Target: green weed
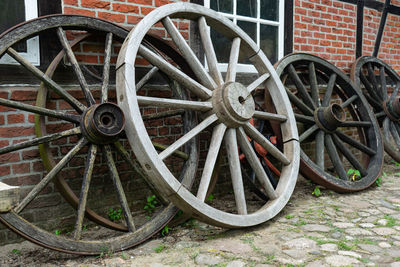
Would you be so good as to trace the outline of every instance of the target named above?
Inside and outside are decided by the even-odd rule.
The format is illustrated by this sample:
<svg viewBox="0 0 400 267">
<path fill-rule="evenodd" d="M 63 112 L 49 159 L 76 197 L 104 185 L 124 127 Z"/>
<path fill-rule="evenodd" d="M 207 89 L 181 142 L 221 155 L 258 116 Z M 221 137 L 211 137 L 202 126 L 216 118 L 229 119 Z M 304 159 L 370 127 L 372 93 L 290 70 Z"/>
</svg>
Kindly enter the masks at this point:
<svg viewBox="0 0 400 267">
<path fill-rule="evenodd" d="M 170 229 L 168 225 L 167 225 L 162 229 L 161 234 L 163 236 L 165 236 L 169 234 Z"/>
<path fill-rule="evenodd" d="M 144 205 L 144 210 L 146 210 L 149 214 L 153 213 L 156 207 L 157 202 L 156 197 L 155 195 L 151 195 L 153 196 L 148 196 L 146 200 L 147 200 L 145 207 Z"/>
<path fill-rule="evenodd" d="M 108 214 L 108 216 L 110 220 L 115 222 L 120 220 L 122 217 L 122 210 L 120 209 L 114 210 L 116 209 L 110 208 Z"/>
<path fill-rule="evenodd" d="M 350 180 L 355 181 L 360 179 L 361 177 L 361 175 L 359 171 L 354 169 L 350 168 L 347 172 L 348 177 L 350 174 Z"/>
<path fill-rule="evenodd" d="M 375 182 L 377 187 L 380 187 L 382 182 L 382 177 L 378 177 L 376 181 L 377 182 Z"/>
<path fill-rule="evenodd" d="M 314 197 L 319 197 L 321 194 L 320 188 L 317 186 L 314 188 L 314 192 L 313 190 L 312 195 L 316 196 Z"/>
<path fill-rule="evenodd" d="M 21 251 L 17 249 L 12 249 L 12 251 L 11 252 L 17 255 L 20 255 L 21 253 Z"/>
<path fill-rule="evenodd" d="M 156 248 L 153 250 L 157 253 L 160 253 L 161 252 L 167 248 L 164 244 L 161 244 Z"/>
</svg>

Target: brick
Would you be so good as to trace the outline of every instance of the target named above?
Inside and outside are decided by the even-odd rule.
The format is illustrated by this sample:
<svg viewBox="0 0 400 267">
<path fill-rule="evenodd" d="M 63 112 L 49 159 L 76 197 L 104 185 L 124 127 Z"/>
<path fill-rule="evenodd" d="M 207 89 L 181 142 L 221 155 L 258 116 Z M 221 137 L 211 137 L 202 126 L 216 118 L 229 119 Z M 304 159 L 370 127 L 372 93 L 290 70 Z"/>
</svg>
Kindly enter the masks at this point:
<svg viewBox="0 0 400 267">
<path fill-rule="evenodd" d="M 140 7 L 140 11 L 141 15 L 146 15 L 148 14 L 156 8 L 148 7 Z"/>
<path fill-rule="evenodd" d="M 8 138 L 26 136 L 30 136 L 34 134 L 34 130 L 33 127 L 3 127 L 5 128 L 0 128 L 0 137 Z"/>
<path fill-rule="evenodd" d="M 93 9 L 96 8 L 106 9 L 110 9 L 110 2 L 108 1 L 90 0 L 81 0 L 81 3 L 82 7 L 85 7 Z"/>
<path fill-rule="evenodd" d="M 33 91 L 29 91 L 23 90 L 25 91 L 19 90 L 15 91 L 14 90 L 11 94 L 11 100 L 26 101 L 32 100 L 32 101 L 36 100 L 36 98 L 37 92 Z"/>
<path fill-rule="evenodd" d="M 125 13 L 139 13 L 139 7 L 134 5 L 121 4 L 117 3 L 113 3 L 112 8 L 113 11 Z"/>
<path fill-rule="evenodd" d="M 10 124 L 24 123 L 25 122 L 25 118 L 24 114 L 9 114 L 11 115 L 7 115 L 7 123 Z"/>
<path fill-rule="evenodd" d="M 155 6 L 158 7 L 171 3 L 172 3 L 172 1 L 166 0 L 155 0 Z"/>
<path fill-rule="evenodd" d="M 82 15 L 95 17 L 96 16 L 96 12 L 91 10 L 81 9 L 80 8 L 64 7 L 64 14 L 69 14 Z"/>
<path fill-rule="evenodd" d="M 143 5 L 153 5 L 153 0 L 127 0 L 127 2 L 132 3 Z"/>
<path fill-rule="evenodd" d="M 10 166 L 0 166 L 0 177 L 2 177 L 6 176 L 10 174 Z"/>
<path fill-rule="evenodd" d="M 20 164 L 13 164 L 12 166 L 12 170 L 13 174 L 18 174 L 29 173 L 30 171 L 30 163 L 22 163 Z"/>
<path fill-rule="evenodd" d="M 5 120 L 4 115 L 0 115 L 0 125 L 4 125 L 5 124 Z"/>
<path fill-rule="evenodd" d="M 98 12 L 98 17 L 103 19 L 119 23 L 121 23 L 125 22 L 125 15 L 119 14 L 110 13 L 106 12 Z"/>
<path fill-rule="evenodd" d="M 64 0 L 64 5 L 71 5 L 78 6 L 78 0 Z"/>
</svg>

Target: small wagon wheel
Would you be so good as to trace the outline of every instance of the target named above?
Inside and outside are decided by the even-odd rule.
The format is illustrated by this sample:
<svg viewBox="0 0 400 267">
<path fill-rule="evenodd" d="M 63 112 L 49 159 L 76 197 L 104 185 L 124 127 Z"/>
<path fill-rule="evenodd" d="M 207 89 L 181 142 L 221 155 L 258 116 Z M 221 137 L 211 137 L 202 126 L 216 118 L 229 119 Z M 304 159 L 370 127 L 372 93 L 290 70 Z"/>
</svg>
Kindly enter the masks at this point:
<svg viewBox="0 0 400 267">
<path fill-rule="evenodd" d="M 295 109 L 295 116 L 301 129 L 299 139 L 302 147 L 301 156 L 300 172 L 306 177 L 321 185 L 339 192 L 349 192 L 365 189 L 375 181 L 380 173 L 383 162 L 383 151 L 379 127 L 362 93 L 356 89 L 348 77 L 340 70 L 328 62 L 316 56 L 301 53 L 297 53 L 286 56 L 276 64 L 276 69 L 284 84 L 289 97 Z M 330 159 L 330 163 L 327 163 L 326 159 Z"/>
<path fill-rule="evenodd" d="M 378 58 L 369 56 L 364 56 L 357 59 L 357 60 L 353 65 L 351 72 L 351 77 L 354 82 L 363 92 L 371 106 L 378 121 L 383 130 L 384 149 L 392 158 L 398 162 L 400 162 L 400 107 L 399 103 L 400 99 L 398 95 L 400 84 L 400 76 L 387 64 Z"/>
<path fill-rule="evenodd" d="M 148 173 L 157 189 L 181 209 L 206 222 L 225 227 L 242 227 L 254 225 L 267 221 L 276 215 L 286 204 L 293 191 L 298 174 L 299 158 L 299 146 L 296 126 L 290 103 L 275 70 L 264 54 L 246 34 L 228 19 L 213 11 L 200 6 L 186 3 L 177 3 L 160 7 L 149 14 L 133 29 L 125 41 L 117 62 L 117 100 L 127 116 L 126 133 L 135 153 L 144 170 Z M 144 106 L 178 108 L 194 111 L 202 121 L 189 132 L 175 141 L 168 143 L 167 149 L 159 153 L 152 147 L 148 132 L 145 127 L 139 109 Z M 184 101 L 161 96 L 147 97 L 133 94 L 135 90 L 135 71 L 133 64 L 138 54 L 191 91 L 192 101 Z M 203 134 L 207 137 L 199 141 L 203 147 L 205 159 L 202 172 L 191 191 L 179 182 L 168 163 L 171 154 L 193 138 Z M 194 72 L 200 83 L 183 74 L 180 70 L 147 49 L 140 44 L 145 34 L 158 22 L 162 24 Z M 210 186 L 218 155 L 225 155 L 230 174 L 226 181 L 232 184 L 232 192 L 225 192 L 232 202 L 233 206 L 223 203 L 220 207 L 206 201 L 206 196 Z M 248 195 L 244 189 L 238 147 L 245 153 L 251 167 L 270 198 L 253 209 L 248 208 Z M 207 61 L 209 73 L 203 66 L 175 25 L 189 21 L 197 21 Z M 281 166 L 281 176 L 275 190 L 246 136 L 258 141 Z M 279 121 L 285 143 L 282 150 L 278 149 L 253 126 L 249 122 L 252 117 Z M 225 80 L 218 69 L 217 59 L 221 51 L 214 50 L 208 27 L 227 38 L 231 45 L 228 67 Z M 255 111 L 255 102 L 252 94 L 259 85 L 269 89 L 277 114 Z M 247 86 L 236 81 L 236 69 L 239 58 L 250 61 L 258 72 L 258 78 Z"/>
<path fill-rule="evenodd" d="M 136 166 L 123 133 L 124 127 L 124 114 L 118 106 L 112 103 L 110 76 L 111 57 L 114 42 L 122 43 L 127 34 L 126 30 L 106 21 L 88 17 L 67 15 L 56 15 L 44 17 L 18 25 L 0 36 L 0 55 L 8 54 L 29 73 L 33 74 L 51 93 L 58 101 L 57 105 L 46 105 L 46 91 L 43 85 L 38 96 L 43 105 L 35 106 L 25 101 L 18 101 L 2 97 L 13 94 L 6 92 L 0 99 L 0 104 L 5 112 L 11 108 L 37 115 L 39 137 L 15 144 L 9 141 L 13 136 L 1 136 L 0 155 L 7 159 L 10 154 L 21 153 L 34 146 L 56 142 L 68 137 L 70 143 L 77 142 L 72 148 L 58 154 L 53 166 L 46 166 L 49 172 L 29 190 L 22 180 L 21 188 L 25 191 L 20 202 L 9 212 L 0 215 L 0 220 L 11 229 L 31 241 L 43 246 L 60 251 L 77 254 L 99 254 L 108 251 L 120 251 L 140 243 L 149 238 L 173 218 L 178 209 L 161 197 L 151 216 L 145 218 L 145 214 L 133 213 L 131 198 L 126 193 L 127 176 L 117 167 L 121 162 L 130 168 Z M 50 182 L 59 179 L 58 175 L 68 164 L 72 164 L 74 160 L 85 162 L 83 177 L 78 187 L 80 194 L 79 200 L 73 200 L 72 204 L 77 206 L 74 232 L 63 235 L 54 234 L 31 222 L 26 207 L 40 200 L 42 191 L 47 189 Z M 40 69 L 23 58 L 13 47 L 19 41 L 44 34 L 49 35 L 53 34 L 67 54 L 64 59 L 68 61 L 80 84 L 79 90 L 73 91 L 67 90 L 52 77 L 55 66 L 49 66 L 48 73 L 44 74 Z M 105 54 L 102 83 L 96 93 L 88 83 L 77 59 L 78 51 L 72 49 L 67 37 L 74 34 L 78 36 L 91 34 L 104 44 Z M 116 201 L 121 207 L 121 218 L 124 224 L 112 223 L 87 208 L 89 189 L 93 184 L 95 171 L 111 174 L 106 178 L 114 184 Z M 193 176 L 197 168 L 197 148 L 194 144 L 192 150 L 186 150 L 178 155 L 185 158 L 183 171 L 179 174 L 183 177 Z M 105 237 L 82 231 L 85 215 L 100 225 L 110 228 L 103 233 Z M 67 123 L 67 129 L 45 132 L 45 124 L 51 124 L 55 121 Z M 138 185 L 145 192 L 151 192 L 153 185 L 142 182 Z M 145 83 L 157 70 L 153 69 L 141 79 L 141 85 Z M 181 113 L 188 123 L 183 127 L 189 127 L 193 120 L 189 114 Z M 69 190 L 70 197 L 76 193 L 62 183 L 60 189 Z M 57 65 L 64 55 L 60 54 L 51 64 Z M 159 51 L 153 46 L 148 44 L 145 46 L 152 51 Z M 50 158 L 53 154 L 45 151 L 41 154 Z M 158 119 L 169 115 L 158 112 Z M 161 50 L 165 44 L 155 42 Z M 180 93 L 179 87 L 170 86 L 178 89 L 176 93 Z M 174 52 L 168 53 L 173 58 Z M 186 98 L 181 93 L 180 98 Z M 18 137 L 18 132 L 12 132 Z M 45 164 L 54 161 L 50 159 Z M 173 81 L 167 80 L 173 85 Z M 103 159 L 99 157 L 101 152 Z"/>
</svg>

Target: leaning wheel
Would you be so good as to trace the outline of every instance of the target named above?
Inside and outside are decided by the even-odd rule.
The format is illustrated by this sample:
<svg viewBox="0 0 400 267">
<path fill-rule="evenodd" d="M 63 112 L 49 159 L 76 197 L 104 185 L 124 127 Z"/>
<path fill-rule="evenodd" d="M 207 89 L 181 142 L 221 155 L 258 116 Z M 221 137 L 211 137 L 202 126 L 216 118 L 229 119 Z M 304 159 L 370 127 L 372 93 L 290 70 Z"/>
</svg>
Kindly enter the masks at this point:
<svg viewBox="0 0 400 267">
<path fill-rule="evenodd" d="M 276 64 L 276 69 L 284 84 L 289 97 L 295 109 L 295 116 L 301 130 L 299 139 L 301 144 L 301 159 L 300 172 L 306 177 L 321 185 L 339 192 L 348 192 L 361 190 L 370 186 L 379 176 L 383 163 L 383 150 L 379 128 L 375 118 L 369 107 L 368 103 L 360 91 L 356 89 L 348 77 L 340 70 L 328 62 L 313 55 L 299 53 L 288 55 Z"/>
<path fill-rule="evenodd" d="M 400 76 L 387 64 L 378 58 L 367 56 L 365 56 L 358 59 L 353 65 L 351 73 L 351 77 L 354 82 L 363 92 L 371 106 L 377 119 L 383 130 L 384 149 L 392 158 L 400 163 L 400 102 L 399 104 L 400 98 L 398 95 L 400 84 Z"/>
<path fill-rule="evenodd" d="M 128 36 L 119 55 L 117 65 L 117 100 L 127 117 L 126 131 L 129 140 L 144 170 L 148 173 L 157 189 L 180 208 L 198 218 L 212 224 L 227 227 L 242 227 L 254 225 L 264 222 L 275 216 L 286 204 L 292 193 L 297 179 L 299 162 L 299 147 L 297 131 L 291 107 L 281 83 L 272 66 L 264 54 L 246 34 L 229 20 L 217 13 L 201 6 L 185 3 L 176 3 L 158 8 L 145 17 Z M 201 121 L 197 126 L 177 140 L 168 143 L 168 147 L 160 153 L 153 148 L 149 134 L 144 125 L 140 109 L 149 106 L 155 108 L 165 107 L 172 110 L 178 108 L 195 112 Z M 172 97 L 160 96 L 147 97 L 135 94 L 135 75 L 134 60 L 139 55 L 184 86 L 191 93 L 192 101 L 182 101 Z M 198 136 L 204 152 L 204 165 L 199 166 L 203 169 L 192 190 L 181 184 L 174 174 L 174 169 L 169 164 L 171 154 L 193 138 Z M 145 34 L 160 21 L 189 64 L 200 82 L 196 82 L 181 71 L 140 44 Z M 255 171 L 258 180 L 270 199 L 254 205 L 243 184 L 238 147 L 245 155 L 250 167 Z M 175 25 L 188 22 L 187 20 L 198 22 L 199 29 L 207 61 L 209 73 L 203 66 Z M 283 134 L 284 145 L 282 151 L 277 148 L 249 122 L 252 117 L 259 119 L 278 121 Z M 273 187 L 250 142 L 248 136 L 260 144 L 279 165 L 281 174 L 277 187 Z M 215 33 L 224 35 L 231 44 L 227 73 L 224 80 L 218 68 L 217 59 L 220 55 L 214 50 L 208 27 Z M 218 155 L 226 158 L 228 173 L 224 179 L 220 175 L 222 192 L 215 197 L 224 200 L 220 202 L 215 199 L 206 202 L 206 196 L 209 189 Z M 236 81 L 236 71 L 239 57 L 243 61 L 250 60 L 257 71 L 258 78 L 247 85 Z M 252 94 L 260 86 L 268 89 L 277 112 L 276 114 L 256 110 L 256 104 Z M 233 191 L 227 190 L 229 183 Z"/>
<path fill-rule="evenodd" d="M 8 131 L 9 124 L 2 126 L 0 155 L 5 161 L 0 164 L 8 164 L 7 160 L 17 155 L 28 155 L 26 159 L 32 159 L 31 165 L 40 170 L 38 159 L 34 160 L 35 150 L 30 150 L 33 146 L 42 145 L 41 149 L 44 165 L 49 171 L 41 180 L 31 179 L 7 179 L 21 186 L 22 199 L 11 212 L 0 215 L 0 220 L 11 229 L 29 240 L 46 247 L 61 251 L 78 254 L 95 254 L 126 249 L 142 242 L 158 231 L 173 218 L 178 209 L 161 197 L 158 204 L 151 198 L 151 212 L 143 213 L 143 205 L 137 202 L 137 194 L 126 194 L 127 190 L 138 189 L 145 199 L 146 194 L 154 195 L 151 184 L 146 183 L 146 176 L 138 169 L 134 173 L 135 164 L 123 131 L 125 121 L 123 111 L 110 101 L 115 101 L 115 92 L 111 83 L 110 71 L 112 55 L 127 35 L 126 30 L 106 21 L 82 16 L 57 15 L 40 18 L 14 27 L 0 37 L 0 55 L 9 56 L 26 71 L 24 75 L 30 73 L 43 84 L 37 95 L 37 89 L 21 92 L 17 90 L 3 91 L 0 100 L 1 112 L 8 116 L 8 112 L 28 117 L 24 112 L 36 115 L 38 137 L 28 141 L 20 140 L 20 131 Z M 48 199 L 44 195 L 52 192 L 51 181 L 55 181 L 60 191 L 78 209 L 62 219 L 66 221 L 75 221 L 75 229 L 63 232 L 59 229 L 55 235 L 40 223 L 36 224 L 28 221 L 46 212 L 52 218 L 52 212 L 59 214 L 58 209 L 46 211 L 42 202 Z M 54 36 L 60 49 L 65 51 L 56 56 L 45 74 L 15 51 L 16 44 L 34 36 Z M 102 76 L 100 85 L 89 83 L 89 77 L 82 70 L 84 66 L 78 63 L 83 47 L 90 47 L 99 53 L 98 57 L 104 57 L 104 66 L 100 71 Z M 192 145 L 193 149 L 174 154 L 178 158 L 177 162 L 183 166 L 182 177 L 192 177 L 197 167 L 197 147 Z M 71 71 L 79 84 L 79 88 L 69 88 L 56 80 L 57 66 Z M 144 85 L 158 70 L 152 69 L 141 79 L 139 87 Z M 159 112 L 151 120 L 162 120 L 166 117 L 177 114 Z M 89 221 L 85 221 L 85 216 L 98 224 L 90 227 L 93 231 L 82 230 Z M 167 80 L 181 98 L 185 97 L 173 81 Z M 182 127 L 189 127 L 193 120 L 184 113 L 180 113 L 188 123 Z M 25 136 L 34 131 L 32 126 L 23 128 Z M 29 100 L 34 100 L 36 94 L 41 105 L 33 106 Z M 104 206 L 117 207 L 107 215 Z M 158 49 L 147 43 L 146 47 L 158 54 Z M 53 218 L 52 222 L 57 228 L 62 226 Z M 117 224 L 104 217 L 123 221 Z M 165 44 L 154 42 L 162 50 Z M 76 37 L 75 41 L 69 42 L 67 37 Z M 29 93 L 29 98 L 17 96 Z M 169 57 L 174 58 L 174 52 L 170 51 Z M 115 190 L 115 194 L 107 193 L 110 189 Z M 91 200 L 90 196 L 103 196 Z M 50 199 L 57 199 L 55 192 Z M 69 209 L 64 206 L 61 210 L 65 211 Z M 86 207 L 93 206 L 94 211 Z M 74 147 L 66 146 L 75 143 Z M 61 58 L 65 64 L 60 64 Z M 80 194 L 79 200 L 75 194 Z M 38 182 L 32 185 L 32 181 Z"/>
</svg>

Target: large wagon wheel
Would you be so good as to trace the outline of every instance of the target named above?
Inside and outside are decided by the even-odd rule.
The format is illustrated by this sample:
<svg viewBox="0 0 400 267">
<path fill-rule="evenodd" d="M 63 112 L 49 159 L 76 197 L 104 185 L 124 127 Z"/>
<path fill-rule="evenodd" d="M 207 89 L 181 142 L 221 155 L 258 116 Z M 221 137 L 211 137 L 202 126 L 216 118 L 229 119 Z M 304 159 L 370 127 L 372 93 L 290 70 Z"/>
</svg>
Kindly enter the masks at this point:
<svg viewBox="0 0 400 267">
<path fill-rule="evenodd" d="M 130 196 L 125 194 L 125 183 L 117 164 L 126 161 L 128 168 L 135 167 L 130 148 L 124 140 L 124 114 L 118 106 L 110 102 L 110 75 L 111 55 L 115 42 L 121 43 L 127 35 L 126 30 L 106 21 L 82 16 L 56 15 L 41 18 L 16 26 L 0 36 L 0 56 L 7 54 L 44 84 L 38 96 L 42 106 L 34 106 L 27 102 L 0 98 L 0 104 L 4 109 L 11 108 L 37 115 L 39 137 L 13 145 L 2 135 L 2 144 L 7 144 L 0 148 L 0 154 L 5 156 L 24 152 L 24 149 L 34 146 L 56 142 L 68 136 L 70 143 L 77 142 L 73 148 L 56 156 L 61 158 L 57 163 L 53 163 L 52 152 L 44 150 L 42 156 L 49 157 L 44 162 L 48 170 L 47 175 L 34 186 L 10 212 L 0 215 L 0 220 L 11 229 L 31 241 L 51 249 L 78 254 L 98 254 L 107 251 L 117 251 L 126 249 L 142 242 L 150 237 L 172 219 L 178 209 L 161 198 L 162 204 L 150 218 L 136 214 L 132 215 L 132 207 L 128 201 Z M 69 201 L 77 207 L 75 231 L 64 236 L 52 233 L 30 222 L 25 209 L 29 204 L 33 204 L 40 199 L 40 193 L 53 181 L 58 181 L 62 193 L 73 200 Z M 27 38 L 52 34 L 67 54 L 65 58 L 69 63 L 80 84 L 79 91 L 68 91 L 51 78 L 55 67 L 64 56 L 60 53 L 49 67 L 46 74 L 19 55 L 14 48 L 16 43 Z M 87 208 L 88 194 L 93 174 L 97 171 L 100 152 L 103 156 L 105 169 L 109 174 L 115 188 L 117 201 L 121 207 L 124 224 L 114 224 Z M 77 60 L 76 51 L 71 48 L 71 44 L 66 37 L 74 34 L 87 37 L 90 33 L 105 44 L 105 56 L 101 88 L 96 96 L 92 86 L 89 86 Z M 64 167 L 73 160 L 86 162 L 82 181 L 79 201 L 66 181 L 57 176 Z M 197 148 L 194 144 L 192 149 L 178 155 L 187 159 L 183 164 L 182 177 L 192 177 L 197 167 Z M 98 224 L 113 229 L 105 231 L 105 239 L 97 235 L 81 232 L 85 215 Z M 63 122 L 67 129 L 46 133 L 46 123 L 50 124 L 55 122 Z M 59 103 L 45 106 L 46 100 L 46 86 Z M 157 70 L 153 69 L 139 81 L 143 85 Z M 183 127 L 191 127 L 192 120 L 188 114 L 183 114 L 187 122 Z M 165 44 L 156 42 L 149 37 L 160 49 L 167 48 Z M 158 51 L 154 46 L 146 45 L 151 51 Z M 158 112 L 158 119 L 169 115 Z M 147 186 L 145 181 L 134 186 Z M 80 94 L 85 105 L 77 99 Z M 88 147 L 88 152 L 78 152 Z M 169 55 L 173 58 L 173 50 Z M 150 191 L 143 187 L 144 192 Z M 18 132 L 12 132 L 17 136 Z M 24 185 L 22 180 L 21 189 Z"/>
<path fill-rule="evenodd" d="M 357 59 L 357 60 L 353 65 L 351 72 L 351 77 L 354 82 L 363 92 L 371 106 L 378 121 L 383 130 L 384 149 L 392 158 L 400 163 L 400 126 L 399 122 L 400 118 L 400 98 L 398 95 L 400 84 L 400 76 L 387 64 L 378 58 L 369 56 L 364 56 Z"/>
<path fill-rule="evenodd" d="M 379 127 L 373 114 L 370 110 L 367 102 L 361 92 L 355 88 L 353 84 L 345 74 L 327 61 L 312 55 L 299 53 L 286 56 L 276 64 L 276 70 L 284 84 L 289 97 L 295 109 L 295 116 L 301 129 L 301 133 L 299 139 L 302 147 L 301 154 L 300 172 L 306 177 L 321 185 L 339 192 L 349 192 L 365 189 L 375 181 L 380 173 L 383 162 L 383 151 Z M 330 158 L 330 164 L 326 162 Z"/>
<path fill-rule="evenodd" d="M 296 126 L 290 103 L 275 71 L 265 55 L 245 33 L 228 19 L 213 11 L 200 6 L 186 3 L 175 3 L 158 8 L 143 19 L 128 36 L 119 55 L 117 66 L 117 98 L 127 117 L 126 131 L 130 142 L 144 170 L 148 173 L 157 189 L 181 209 L 206 222 L 225 227 L 242 227 L 254 225 L 264 222 L 275 216 L 286 204 L 293 191 L 298 174 L 299 158 L 299 146 Z M 151 141 L 142 120 L 140 107 L 149 106 L 179 108 L 195 111 L 202 120 L 196 127 L 176 141 L 170 143 L 166 150 L 159 153 L 150 145 Z M 138 54 L 191 91 L 192 101 L 185 101 L 164 97 L 146 97 L 135 95 L 134 60 Z M 191 191 L 179 182 L 174 175 L 168 163 L 171 154 L 191 139 L 207 132 L 211 134 L 211 140 L 200 140 L 200 144 L 205 145 L 205 162 L 196 187 Z M 162 24 L 189 64 L 200 82 L 197 82 L 183 74 L 180 70 L 147 49 L 140 44 L 145 34 L 158 22 Z M 234 189 L 226 194 L 232 197 L 233 207 L 224 202 L 220 207 L 205 202 L 218 156 L 226 154 L 230 172 L 228 179 Z M 245 154 L 249 163 L 270 199 L 252 210 L 247 210 L 248 196 L 244 189 L 238 147 Z M 209 73 L 203 66 L 175 25 L 175 23 L 186 23 L 190 21 L 197 21 L 207 61 Z M 276 189 L 274 189 L 253 148 L 247 137 L 248 136 L 260 143 L 281 166 L 281 176 Z M 249 122 L 252 117 L 278 121 L 282 131 L 285 144 L 282 151 L 278 149 Z M 225 36 L 231 44 L 228 69 L 224 80 L 218 68 L 217 57 L 221 51 L 215 51 L 208 30 L 208 26 L 214 31 Z M 252 94 L 259 85 L 269 89 L 274 107 L 278 110 L 276 114 L 255 111 L 255 103 Z M 258 72 L 258 78 L 247 86 L 236 81 L 236 70 L 238 58 L 249 59 Z"/>
</svg>

